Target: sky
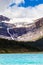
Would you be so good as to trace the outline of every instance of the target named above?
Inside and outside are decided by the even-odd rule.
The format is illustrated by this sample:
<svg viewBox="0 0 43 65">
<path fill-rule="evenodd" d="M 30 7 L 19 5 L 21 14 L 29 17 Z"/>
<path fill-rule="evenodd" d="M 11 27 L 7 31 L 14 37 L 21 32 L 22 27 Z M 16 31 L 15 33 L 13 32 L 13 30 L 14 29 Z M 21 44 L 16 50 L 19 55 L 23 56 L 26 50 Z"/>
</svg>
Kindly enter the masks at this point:
<svg viewBox="0 0 43 65">
<path fill-rule="evenodd" d="M 43 17 L 43 0 L 0 0 L 0 14 L 6 15 L 7 16 L 11 18 L 22 18 L 20 17 L 24 18 L 22 17 L 27 18 L 34 18 L 35 19 Z"/>
<path fill-rule="evenodd" d="M 24 0 L 24 3 L 22 2 L 17 5 L 20 7 L 27 7 L 32 6 L 33 7 L 40 4 L 43 4 L 43 0 Z M 15 5 L 15 3 L 14 3 L 10 5 L 12 6 L 11 7 Z"/>
<path fill-rule="evenodd" d="M 33 6 L 36 6 L 36 5 L 43 4 L 43 0 L 0 0 L 0 5 L 1 7 L 0 8 L 2 7 L 3 8 L 3 7 L 6 8 L 9 4 L 11 7 L 18 4 L 18 7 L 29 7 L 29 6 L 32 6 L 33 7 Z M 11 4 L 11 5 L 10 4 Z M 4 6 L 3 6 L 4 5 Z M 1 9 L 0 9 L 1 10 Z"/>
</svg>

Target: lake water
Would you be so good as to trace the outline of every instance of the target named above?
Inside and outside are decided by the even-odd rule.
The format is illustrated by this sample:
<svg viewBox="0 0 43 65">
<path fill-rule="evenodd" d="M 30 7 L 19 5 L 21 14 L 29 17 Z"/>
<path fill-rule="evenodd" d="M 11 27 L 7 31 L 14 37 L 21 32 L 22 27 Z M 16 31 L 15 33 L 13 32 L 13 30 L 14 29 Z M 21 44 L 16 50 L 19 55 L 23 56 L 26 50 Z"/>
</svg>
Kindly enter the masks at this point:
<svg viewBox="0 0 43 65">
<path fill-rule="evenodd" d="M 38 64 L 42 64 L 43 65 L 43 54 L 33 54 L 27 53 L 29 54 L 0 54 L 0 65 L 28 65 L 35 64 L 33 65 Z"/>
</svg>

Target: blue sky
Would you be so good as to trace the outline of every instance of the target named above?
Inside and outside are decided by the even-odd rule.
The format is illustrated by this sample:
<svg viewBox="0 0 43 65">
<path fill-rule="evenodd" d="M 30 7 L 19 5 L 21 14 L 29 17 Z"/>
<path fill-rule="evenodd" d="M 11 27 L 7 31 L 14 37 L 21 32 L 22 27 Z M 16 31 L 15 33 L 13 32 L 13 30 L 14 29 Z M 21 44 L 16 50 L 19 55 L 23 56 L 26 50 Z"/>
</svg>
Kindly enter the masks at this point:
<svg viewBox="0 0 43 65">
<path fill-rule="evenodd" d="M 22 2 L 17 6 L 22 7 L 26 7 L 33 6 L 31 7 L 41 4 L 43 4 L 43 0 L 24 0 L 26 2 L 24 3 Z M 13 2 L 11 5 L 11 7 L 15 5 L 17 5 Z"/>
<path fill-rule="evenodd" d="M 31 6 L 35 6 L 41 4 L 43 4 L 43 0 L 25 0 L 25 1 L 24 5 L 23 3 L 19 4 L 19 6 L 27 7 Z"/>
</svg>

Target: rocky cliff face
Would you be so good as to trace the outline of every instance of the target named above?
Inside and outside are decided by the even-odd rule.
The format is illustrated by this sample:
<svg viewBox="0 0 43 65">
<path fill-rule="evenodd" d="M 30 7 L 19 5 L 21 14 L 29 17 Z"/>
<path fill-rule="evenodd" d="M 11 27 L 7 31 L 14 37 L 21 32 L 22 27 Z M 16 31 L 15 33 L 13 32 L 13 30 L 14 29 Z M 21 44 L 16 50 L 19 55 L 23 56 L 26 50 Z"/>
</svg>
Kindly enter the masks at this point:
<svg viewBox="0 0 43 65">
<path fill-rule="evenodd" d="M 0 22 L 3 21 L 9 21 L 10 19 L 9 18 L 2 15 L 0 15 Z"/>
<path fill-rule="evenodd" d="M 25 24 L 21 23 L 22 24 L 13 24 L 7 23 L 7 20 L 8 21 L 10 21 L 10 19 L 4 16 L 0 15 L 0 20 L 1 24 L 0 22 L 0 38 L 2 38 L 10 40 L 22 41 L 26 42 L 27 41 L 35 41 L 43 37 L 43 18 L 38 19 L 33 22 L 35 23 L 27 24 L 23 23 Z M 20 27 L 16 27 L 19 25 L 23 25 Z M 4 22 L 1 21 L 5 21 L 6 21 L 6 22 L 6 23 Z M 15 21 L 14 20 L 14 22 L 15 22 Z"/>
<path fill-rule="evenodd" d="M 15 35 L 17 36 L 16 40 L 19 41 L 25 41 L 23 42 L 30 41 L 35 41 L 43 37 L 43 18 L 41 18 L 39 19 L 34 21 L 34 23 L 25 25 L 25 27 L 22 23 L 22 27 L 16 28 L 13 30 L 17 33 Z"/>
</svg>

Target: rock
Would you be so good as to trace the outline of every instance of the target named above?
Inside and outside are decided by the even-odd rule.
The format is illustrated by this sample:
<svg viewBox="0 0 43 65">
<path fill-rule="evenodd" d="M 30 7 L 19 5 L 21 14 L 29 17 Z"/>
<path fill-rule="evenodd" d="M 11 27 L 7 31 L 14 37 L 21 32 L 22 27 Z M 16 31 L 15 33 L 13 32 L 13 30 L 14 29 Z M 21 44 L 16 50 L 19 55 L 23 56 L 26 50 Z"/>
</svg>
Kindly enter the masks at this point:
<svg viewBox="0 0 43 65">
<path fill-rule="evenodd" d="M 0 21 L 5 20 L 7 20 L 6 23 L 4 22 L 2 23 L 1 21 L 0 26 L 0 38 L 8 39 L 9 40 L 22 41 L 26 42 L 29 41 L 35 41 L 43 37 L 43 18 L 41 18 L 33 21 L 35 22 L 30 24 L 29 23 L 27 24 L 24 23 L 23 25 L 23 23 L 19 24 L 15 24 L 17 23 L 13 24 L 7 23 L 7 21 L 11 20 L 10 19 L 6 17 L 3 17 L 1 14 L 0 17 Z M 19 25 L 21 25 L 21 27 L 16 27 Z M 2 24 L 3 24 L 3 25 L 2 26 Z"/>
<path fill-rule="evenodd" d="M 9 18 L 2 15 L 0 15 L 0 22 L 3 21 L 9 21 L 10 19 Z"/>
<path fill-rule="evenodd" d="M 41 19 L 36 20 L 34 23 L 30 24 L 31 26 L 29 28 L 29 24 L 26 28 L 25 26 L 25 29 L 26 33 L 22 35 L 17 38 L 17 41 L 25 41 L 23 42 L 31 41 L 35 41 L 43 37 L 43 18 L 39 18 Z M 24 31 L 23 29 L 22 31 Z M 22 28 L 23 28 L 23 27 L 22 26 Z"/>
</svg>

